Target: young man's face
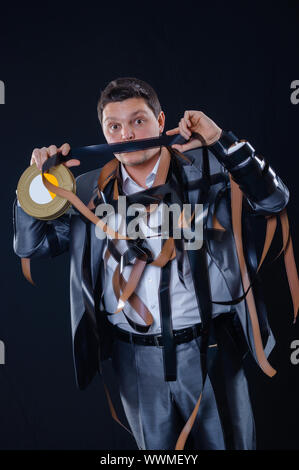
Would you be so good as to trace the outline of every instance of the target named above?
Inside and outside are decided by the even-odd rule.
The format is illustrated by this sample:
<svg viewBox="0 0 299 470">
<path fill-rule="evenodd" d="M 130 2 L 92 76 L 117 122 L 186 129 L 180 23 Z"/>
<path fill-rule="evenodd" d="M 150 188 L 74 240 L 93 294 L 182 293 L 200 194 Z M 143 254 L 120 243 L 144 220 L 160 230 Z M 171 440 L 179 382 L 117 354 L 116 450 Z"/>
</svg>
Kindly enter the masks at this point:
<svg viewBox="0 0 299 470">
<path fill-rule="evenodd" d="M 157 137 L 163 132 L 165 120 L 165 116 L 162 110 L 157 119 L 153 112 L 148 106 L 146 102 L 143 98 L 130 98 L 123 101 L 109 103 L 104 107 L 102 119 L 102 126 L 104 135 L 108 143 L 118 142 L 153 137 Z M 152 148 L 138 151 L 114 154 L 121 163 L 130 166 L 138 165 L 152 158 L 161 150 L 158 148 Z"/>
</svg>

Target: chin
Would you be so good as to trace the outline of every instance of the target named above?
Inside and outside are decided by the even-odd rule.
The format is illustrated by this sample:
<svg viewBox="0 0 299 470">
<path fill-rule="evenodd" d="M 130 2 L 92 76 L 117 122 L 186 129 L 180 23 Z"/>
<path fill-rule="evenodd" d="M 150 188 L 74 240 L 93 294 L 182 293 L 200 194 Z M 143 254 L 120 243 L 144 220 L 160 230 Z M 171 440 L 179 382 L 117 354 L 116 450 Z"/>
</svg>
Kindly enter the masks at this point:
<svg viewBox="0 0 299 470">
<path fill-rule="evenodd" d="M 122 153 L 117 155 L 117 157 L 121 162 L 121 163 L 131 165 L 139 164 L 143 163 L 146 159 L 146 155 L 142 154 L 141 155 L 137 152 L 130 152 L 126 153 Z"/>
</svg>

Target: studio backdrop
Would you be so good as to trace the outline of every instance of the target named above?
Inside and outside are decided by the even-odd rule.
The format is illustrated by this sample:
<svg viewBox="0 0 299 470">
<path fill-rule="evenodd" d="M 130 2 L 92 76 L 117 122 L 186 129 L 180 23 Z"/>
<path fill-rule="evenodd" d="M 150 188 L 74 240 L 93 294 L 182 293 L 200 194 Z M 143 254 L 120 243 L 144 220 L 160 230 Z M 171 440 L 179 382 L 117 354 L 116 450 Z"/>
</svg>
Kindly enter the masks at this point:
<svg viewBox="0 0 299 470">
<path fill-rule="evenodd" d="M 176 127 L 185 110 L 201 110 L 224 129 L 233 131 L 239 138 L 248 140 L 269 162 L 289 188 L 290 198 L 287 208 L 296 261 L 299 262 L 298 186 L 299 60 L 299 5 L 297 1 L 220 3 L 199 1 L 177 6 L 170 2 L 164 5 L 132 3 L 73 6 L 69 9 L 51 3 L 38 6 L 1 6 L 0 53 L 0 75 L 1 237 L 0 394 L 0 449 L 137 449 L 134 439 L 112 419 L 100 376 L 96 376 L 84 392 L 76 387 L 71 338 L 69 288 L 69 253 L 52 259 L 32 261 L 32 274 L 37 286 L 32 286 L 22 275 L 19 258 L 13 252 L 13 226 L 12 207 L 19 178 L 29 164 L 33 149 L 67 142 L 73 147 L 106 143 L 97 116 L 97 102 L 101 92 L 110 81 L 118 77 L 136 77 L 146 81 L 157 91 L 166 119 L 165 130 Z M 282 256 L 270 263 L 281 248 L 281 239 L 278 231 L 266 266 L 261 273 L 269 321 L 277 343 L 269 359 L 278 373 L 272 378 L 265 376 L 250 357 L 245 363 L 256 422 L 258 449 L 298 449 L 299 337 L 299 325 L 293 323 L 293 308 Z M 74 176 L 102 166 L 100 158 L 81 160 L 81 165 L 72 169 Z M 126 423 L 116 387 L 110 390 L 120 418 Z"/>
</svg>

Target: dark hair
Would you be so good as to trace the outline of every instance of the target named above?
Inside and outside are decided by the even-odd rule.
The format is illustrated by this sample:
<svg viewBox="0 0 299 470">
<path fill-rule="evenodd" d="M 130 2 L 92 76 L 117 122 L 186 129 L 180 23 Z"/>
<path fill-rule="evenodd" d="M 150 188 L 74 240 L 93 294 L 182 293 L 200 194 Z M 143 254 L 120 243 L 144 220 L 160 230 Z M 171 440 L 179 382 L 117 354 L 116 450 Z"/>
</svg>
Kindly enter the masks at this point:
<svg viewBox="0 0 299 470">
<path fill-rule="evenodd" d="M 122 77 L 114 80 L 109 83 L 102 92 L 97 105 L 98 117 L 102 126 L 102 116 L 104 107 L 109 103 L 112 102 L 122 101 L 131 98 L 137 97 L 145 99 L 148 106 L 153 112 L 156 119 L 161 111 L 161 106 L 157 95 L 153 88 L 146 82 L 136 78 L 130 77 Z"/>
</svg>

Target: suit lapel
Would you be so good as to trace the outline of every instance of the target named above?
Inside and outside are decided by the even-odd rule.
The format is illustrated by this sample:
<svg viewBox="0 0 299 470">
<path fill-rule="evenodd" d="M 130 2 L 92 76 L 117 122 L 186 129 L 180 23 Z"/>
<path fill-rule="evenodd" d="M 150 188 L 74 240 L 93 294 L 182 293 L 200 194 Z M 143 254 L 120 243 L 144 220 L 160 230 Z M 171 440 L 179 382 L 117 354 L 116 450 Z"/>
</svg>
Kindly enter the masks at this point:
<svg viewBox="0 0 299 470">
<path fill-rule="evenodd" d="M 100 267 L 102 260 L 103 250 L 106 242 L 106 238 L 101 240 L 98 235 L 100 230 L 99 228 L 92 224 L 90 235 L 91 241 L 90 239 L 91 249 L 91 270 L 92 284 L 95 288 L 97 277 Z"/>
</svg>

